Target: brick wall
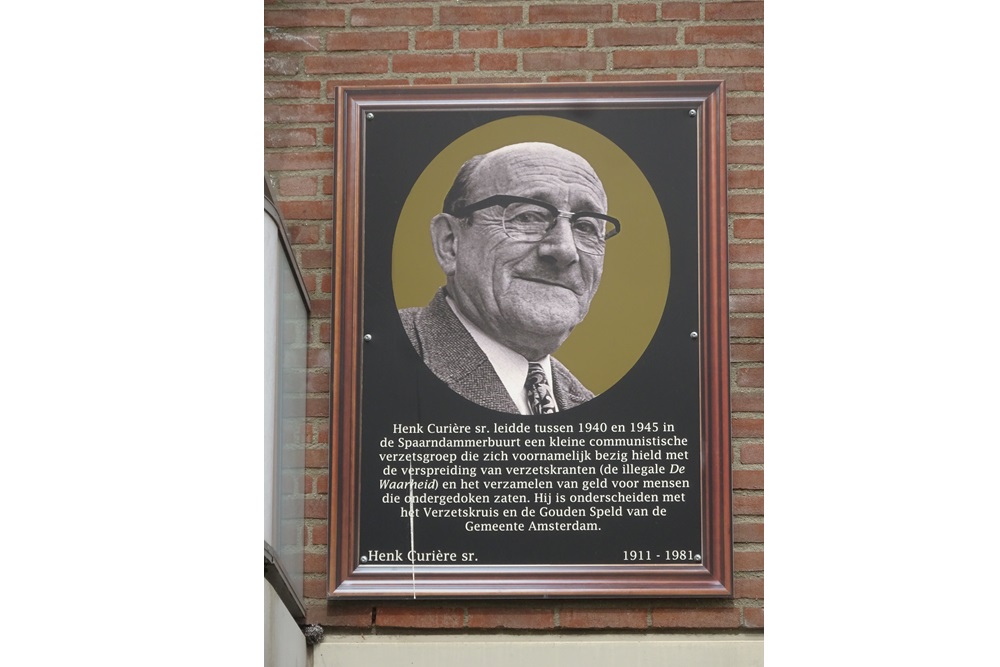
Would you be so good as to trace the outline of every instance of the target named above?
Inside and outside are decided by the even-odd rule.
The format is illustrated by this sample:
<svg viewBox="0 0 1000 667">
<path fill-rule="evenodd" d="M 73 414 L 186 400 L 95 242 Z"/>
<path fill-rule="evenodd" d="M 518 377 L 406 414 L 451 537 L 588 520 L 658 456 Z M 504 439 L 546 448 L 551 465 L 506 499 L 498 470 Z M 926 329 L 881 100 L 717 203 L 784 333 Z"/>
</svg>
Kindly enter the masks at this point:
<svg viewBox="0 0 1000 667">
<path fill-rule="evenodd" d="M 435 0 L 264 0 L 265 164 L 313 301 L 315 315 L 310 334 L 307 450 L 305 587 L 309 622 L 342 628 L 445 629 L 580 629 L 759 630 L 763 623 L 763 2 L 507 2 L 502 0 L 442 2 Z M 329 603 L 325 602 L 327 550 L 330 532 L 327 522 L 331 276 L 334 86 L 347 84 L 424 85 L 482 82 L 726 79 L 728 93 L 729 227 L 736 597 L 732 600 L 420 602 Z"/>
</svg>

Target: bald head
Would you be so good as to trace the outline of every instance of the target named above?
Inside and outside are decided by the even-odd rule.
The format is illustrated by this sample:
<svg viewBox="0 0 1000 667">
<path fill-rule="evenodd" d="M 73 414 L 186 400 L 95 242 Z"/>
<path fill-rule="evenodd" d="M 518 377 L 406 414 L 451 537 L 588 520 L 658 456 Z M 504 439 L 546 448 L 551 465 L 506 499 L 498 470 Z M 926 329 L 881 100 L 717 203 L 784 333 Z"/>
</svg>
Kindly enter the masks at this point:
<svg viewBox="0 0 1000 667">
<path fill-rule="evenodd" d="M 508 177 L 517 177 L 519 167 L 528 164 L 547 164 L 553 167 L 556 173 L 574 172 L 574 181 L 578 176 L 599 193 L 600 207 L 592 210 L 607 212 L 607 201 L 603 185 L 590 164 L 577 154 L 553 144 L 538 142 L 526 142 L 505 146 L 485 154 L 476 156 L 466 161 L 460 169 L 452 186 L 445 198 L 442 211 L 453 214 L 460 207 L 484 198 L 479 191 L 494 179 L 504 180 Z"/>
</svg>

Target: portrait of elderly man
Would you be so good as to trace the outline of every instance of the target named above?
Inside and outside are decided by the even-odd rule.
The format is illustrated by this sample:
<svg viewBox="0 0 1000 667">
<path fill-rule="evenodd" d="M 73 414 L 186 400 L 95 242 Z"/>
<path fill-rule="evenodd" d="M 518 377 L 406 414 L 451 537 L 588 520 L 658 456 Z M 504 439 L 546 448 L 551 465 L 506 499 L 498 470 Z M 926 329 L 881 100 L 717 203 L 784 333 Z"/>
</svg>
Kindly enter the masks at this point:
<svg viewBox="0 0 1000 667">
<path fill-rule="evenodd" d="M 426 365 L 456 393 L 486 408 L 514 414 L 546 414 L 570 409 L 595 397 L 553 355 L 587 313 L 601 280 L 606 242 L 620 231 L 620 223 L 609 215 L 604 187 L 591 165 L 582 156 L 548 143 L 518 143 L 469 159 L 461 168 L 444 201 L 443 212 L 433 217 L 430 227 L 433 250 L 447 281 L 426 307 L 398 311 L 410 341 Z"/>
</svg>

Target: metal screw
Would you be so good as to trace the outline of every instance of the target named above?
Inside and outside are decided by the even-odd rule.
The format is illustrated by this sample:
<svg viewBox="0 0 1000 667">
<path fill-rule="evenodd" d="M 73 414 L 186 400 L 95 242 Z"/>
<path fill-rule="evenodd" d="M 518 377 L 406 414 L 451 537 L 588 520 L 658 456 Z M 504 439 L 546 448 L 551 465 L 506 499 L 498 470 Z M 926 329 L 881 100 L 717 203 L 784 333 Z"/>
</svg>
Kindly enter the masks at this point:
<svg viewBox="0 0 1000 667">
<path fill-rule="evenodd" d="M 366 556 L 361 556 L 360 560 L 362 563 L 366 563 L 368 559 L 367 558 Z"/>
<path fill-rule="evenodd" d="M 372 112 L 368 112 L 366 115 L 366 119 L 370 121 L 374 119 L 374 115 Z"/>
<path fill-rule="evenodd" d="M 702 558 L 700 554 L 696 554 L 693 558 L 697 561 L 701 561 L 701 557 Z"/>
<path fill-rule="evenodd" d="M 697 113 L 695 109 L 691 109 L 690 111 L 689 109 L 689 116 L 693 117 L 697 115 Z"/>
<path fill-rule="evenodd" d="M 698 333 L 695 331 L 694 331 L 690 333 L 690 337 L 693 339 L 697 339 L 698 337 Z"/>
<path fill-rule="evenodd" d="M 372 335 L 370 334 L 364 334 L 363 339 L 367 342 L 372 340 Z"/>
</svg>

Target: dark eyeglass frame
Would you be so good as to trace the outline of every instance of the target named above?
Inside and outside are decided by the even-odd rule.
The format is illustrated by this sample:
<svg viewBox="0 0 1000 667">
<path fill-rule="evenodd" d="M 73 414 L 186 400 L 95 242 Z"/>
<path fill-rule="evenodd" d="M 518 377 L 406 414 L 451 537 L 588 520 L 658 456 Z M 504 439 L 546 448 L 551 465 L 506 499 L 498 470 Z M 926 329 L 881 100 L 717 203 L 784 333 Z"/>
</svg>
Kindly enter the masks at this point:
<svg viewBox="0 0 1000 667">
<path fill-rule="evenodd" d="M 554 216 L 552 225 L 545 231 L 549 233 L 562 216 L 568 217 L 571 226 L 577 220 L 581 218 L 596 218 L 611 223 L 614 229 L 603 237 L 605 242 L 619 233 L 621 229 L 620 221 L 616 218 L 605 214 L 589 211 L 570 212 L 561 210 L 549 203 L 541 200 L 519 196 L 499 194 L 491 196 L 477 202 L 463 206 L 454 210 L 453 215 L 464 218 L 468 217 L 474 212 L 495 206 L 501 206 L 505 207 L 511 204 L 520 203 L 535 205 L 549 210 Z"/>
</svg>

